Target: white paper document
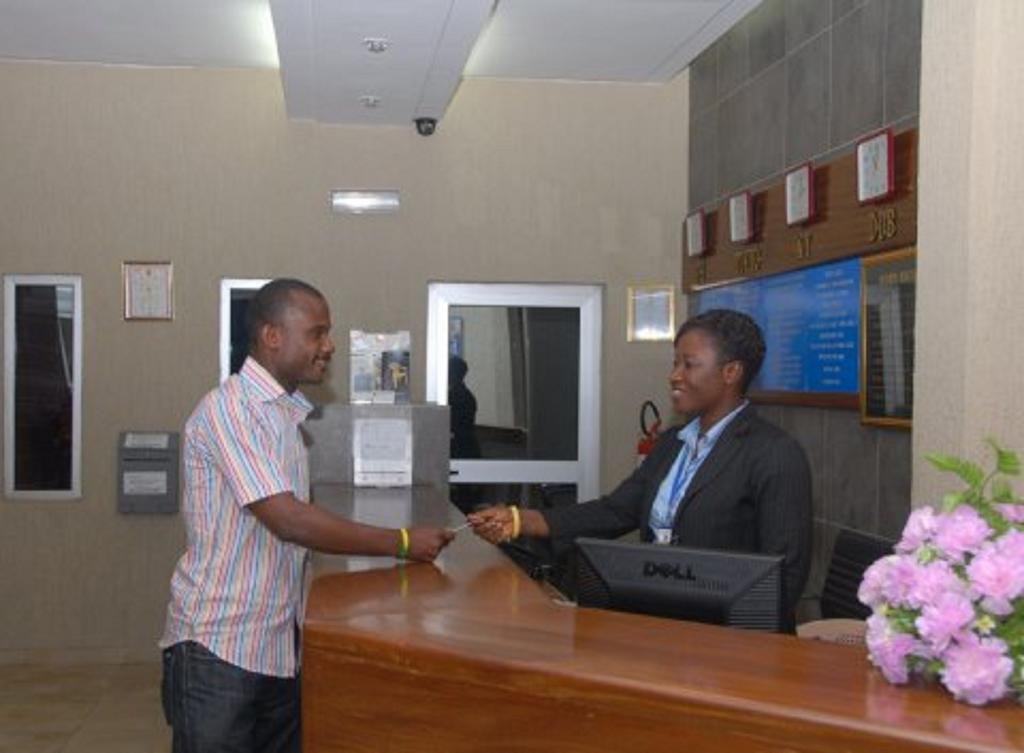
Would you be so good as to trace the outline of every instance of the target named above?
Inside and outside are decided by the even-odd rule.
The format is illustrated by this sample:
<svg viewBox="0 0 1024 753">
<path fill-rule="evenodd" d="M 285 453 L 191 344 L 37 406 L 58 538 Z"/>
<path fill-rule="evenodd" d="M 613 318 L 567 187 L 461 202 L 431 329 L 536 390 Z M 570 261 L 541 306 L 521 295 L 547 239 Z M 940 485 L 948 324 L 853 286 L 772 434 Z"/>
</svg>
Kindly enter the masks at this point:
<svg viewBox="0 0 1024 753">
<path fill-rule="evenodd" d="M 353 422 L 353 485 L 358 486 L 409 486 L 412 482 L 412 424 L 409 418 L 388 418 L 384 419 L 358 419 Z"/>
</svg>

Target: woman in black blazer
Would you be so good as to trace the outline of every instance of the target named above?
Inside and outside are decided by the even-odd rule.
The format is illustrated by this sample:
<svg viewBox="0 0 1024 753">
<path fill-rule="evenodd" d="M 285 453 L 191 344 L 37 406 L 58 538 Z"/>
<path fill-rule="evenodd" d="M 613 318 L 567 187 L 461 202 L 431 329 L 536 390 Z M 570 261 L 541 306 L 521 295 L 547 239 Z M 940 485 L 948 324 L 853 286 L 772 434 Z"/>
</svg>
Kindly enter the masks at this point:
<svg viewBox="0 0 1024 753">
<path fill-rule="evenodd" d="M 486 508 L 468 516 L 475 533 L 496 544 L 518 535 L 541 537 L 567 544 L 579 536 L 614 538 L 639 528 L 643 541 L 784 556 L 784 601 L 790 626 L 809 571 L 812 518 L 810 470 L 802 447 L 784 431 L 760 417 L 744 396 L 764 360 L 765 346 L 760 329 L 750 317 L 739 312 L 719 309 L 700 314 L 685 322 L 676 336 L 674 366 L 669 378 L 674 413 L 693 417 L 689 424 L 666 431 L 644 462 L 610 494 L 586 503 L 547 510 L 532 510 L 501 506 Z"/>
</svg>

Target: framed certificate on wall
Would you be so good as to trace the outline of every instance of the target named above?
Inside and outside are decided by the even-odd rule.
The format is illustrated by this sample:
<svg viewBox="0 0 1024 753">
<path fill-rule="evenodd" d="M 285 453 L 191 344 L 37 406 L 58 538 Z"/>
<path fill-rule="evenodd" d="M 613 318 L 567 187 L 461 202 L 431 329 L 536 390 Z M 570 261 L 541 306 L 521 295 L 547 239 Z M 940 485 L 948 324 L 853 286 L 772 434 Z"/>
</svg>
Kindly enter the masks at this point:
<svg viewBox="0 0 1024 753">
<path fill-rule="evenodd" d="M 173 320 L 173 268 L 171 262 L 128 261 L 122 264 L 123 282 L 124 320 Z"/>
<path fill-rule="evenodd" d="M 687 252 L 688 256 L 702 256 L 707 250 L 707 241 L 706 220 L 705 211 L 702 209 L 686 217 L 685 223 L 685 229 Z"/>
<path fill-rule="evenodd" d="M 627 342 L 645 341 L 672 341 L 675 334 L 675 313 L 674 309 L 675 289 L 670 283 L 661 285 L 646 285 L 632 286 L 628 287 Z"/>
<path fill-rule="evenodd" d="M 814 193 L 813 170 L 811 163 L 807 163 L 787 173 L 785 177 L 785 192 L 786 222 L 789 226 L 801 224 L 808 222 L 814 217 Z"/>
<path fill-rule="evenodd" d="M 857 181 L 857 195 L 859 203 L 866 203 L 880 201 L 892 195 L 895 189 L 894 146 L 894 138 L 891 128 L 861 140 L 856 147 Z"/>
<path fill-rule="evenodd" d="M 743 244 L 750 242 L 753 236 L 753 220 L 752 197 L 748 190 L 731 197 L 729 201 L 730 239 L 732 243 Z"/>
</svg>

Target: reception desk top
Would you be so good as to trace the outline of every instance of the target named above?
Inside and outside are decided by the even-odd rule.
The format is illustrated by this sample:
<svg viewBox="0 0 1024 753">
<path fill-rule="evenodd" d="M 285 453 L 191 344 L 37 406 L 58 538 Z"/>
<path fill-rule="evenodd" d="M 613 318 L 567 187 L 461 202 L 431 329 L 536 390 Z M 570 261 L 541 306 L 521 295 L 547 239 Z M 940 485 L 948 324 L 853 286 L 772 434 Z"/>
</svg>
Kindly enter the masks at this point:
<svg viewBox="0 0 1024 753">
<path fill-rule="evenodd" d="M 1003 751 L 1024 749 L 1024 712 L 1010 701 L 980 710 L 957 703 L 934 686 L 891 687 L 868 663 L 863 648 L 561 605 L 496 549 L 464 531 L 435 564 L 399 565 L 388 559 L 315 555 L 304 627 L 304 736 L 307 753 L 331 750 L 459 750 L 914 751 Z M 462 517 L 447 503 L 442 489 L 359 490 L 338 486 L 318 486 L 314 495 L 317 504 L 362 521 L 391 526 L 423 523 L 458 525 Z"/>
</svg>

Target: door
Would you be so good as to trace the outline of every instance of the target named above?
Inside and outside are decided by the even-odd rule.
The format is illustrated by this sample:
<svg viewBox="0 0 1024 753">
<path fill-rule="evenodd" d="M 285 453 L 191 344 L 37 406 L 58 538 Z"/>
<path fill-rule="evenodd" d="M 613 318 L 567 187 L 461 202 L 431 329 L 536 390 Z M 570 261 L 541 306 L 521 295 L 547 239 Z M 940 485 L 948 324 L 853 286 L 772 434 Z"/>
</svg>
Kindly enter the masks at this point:
<svg viewBox="0 0 1024 753">
<path fill-rule="evenodd" d="M 452 414 L 451 467 L 453 484 L 531 484 L 553 493 L 572 487 L 572 497 L 585 500 L 598 496 L 600 439 L 600 363 L 602 287 L 588 285 L 455 283 L 431 283 L 429 289 L 427 361 L 427 401 L 450 405 Z"/>
</svg>

